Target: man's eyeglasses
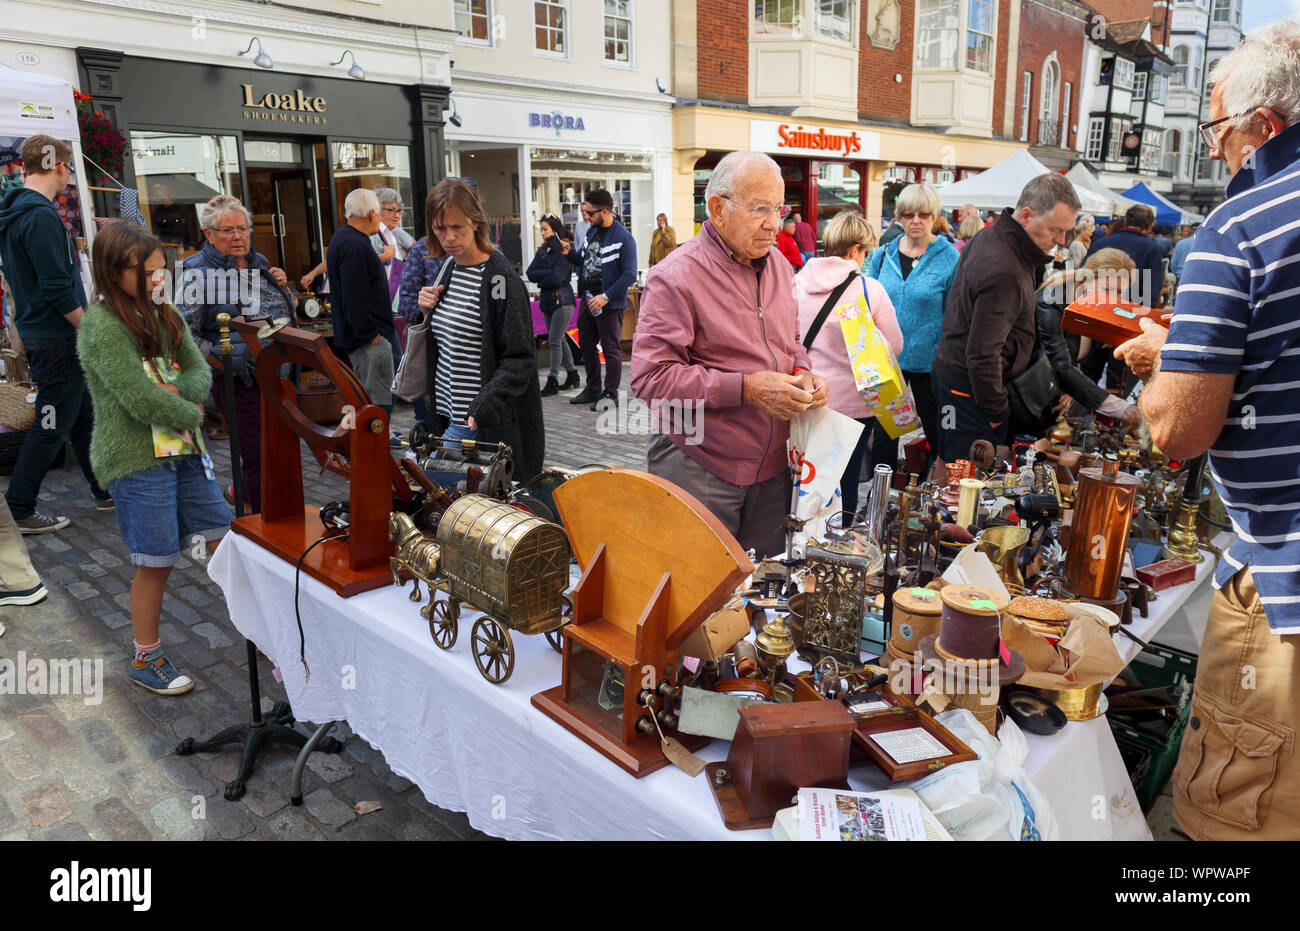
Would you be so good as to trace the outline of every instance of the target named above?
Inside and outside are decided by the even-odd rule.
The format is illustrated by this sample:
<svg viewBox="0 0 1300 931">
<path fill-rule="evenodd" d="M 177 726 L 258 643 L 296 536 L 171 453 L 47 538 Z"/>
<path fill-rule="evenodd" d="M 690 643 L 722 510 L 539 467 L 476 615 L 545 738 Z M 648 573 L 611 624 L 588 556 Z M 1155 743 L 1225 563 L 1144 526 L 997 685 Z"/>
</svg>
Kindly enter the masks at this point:
<svg viewBox="0 0 1300 931">
<path fill-rule="evenodd" d="M 381 207 L 382 212 L 400 214 L 404 212 L 404 208 L 399 205 L 390 205 Z"/>
<path fill-rule="evenodd" d="M 1221 140 L 1220 134 L 1214 130 L 1215 126 L 1230 120 L 1234 120 L 1253 112 L 1253 109 L 1238 114 L 1226 116 L 1198 124 L 1198 130 L 1207 147 L 1212 150 L 1219 147 Z M 1284 115 L 1273 109 L 1274 113 L 1284 125 L 1288 120 Z"/>
<path fill-rule="evenodd" d="M 593 219 L 609 208 L 597 208 L 589 211 L 587 208 L 580 208 L 581 215 L 588 219 Z"/>
<path fill-rule="evenodd" d="M 211 228 L 215 232 L 219 233 L 224 236 L 230 237 L 235 235 L 246 236 L 250 233 L 250 228 L 246 226 L 231 227 Z"/>
<path fill-rule="evenodd" d="M 739 208 L 747 211 L 758 221 L 766 220 L 769 215 L 774 215 L 784 221 L 792 213 L 792 207 L 787 205 L 781 205 L 770 207 L 765 205 L 751 206 L 740 203 L 728 195 L 719 195 Z"/>
</svg>

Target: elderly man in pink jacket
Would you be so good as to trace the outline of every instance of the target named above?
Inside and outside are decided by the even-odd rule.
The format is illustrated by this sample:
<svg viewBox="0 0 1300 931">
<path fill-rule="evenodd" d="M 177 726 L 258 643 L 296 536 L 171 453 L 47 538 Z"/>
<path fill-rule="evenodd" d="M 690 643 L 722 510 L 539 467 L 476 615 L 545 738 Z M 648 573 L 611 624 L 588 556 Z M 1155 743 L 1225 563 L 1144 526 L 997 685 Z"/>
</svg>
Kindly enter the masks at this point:
<svg viewBox="0 0 1300 931">
<path fill-rule="evenodd" d="M 797 307 L 792 291 L 793 269 L 773 244 L 789 208 L 784 205 L 784 184 L 778 164 L 762 153 L 743 151 L 727 155 L 715 167 L 705 193 L 709 217 L 699 234 L 655 266 L 647 276 L 632 352 L 632 388 L 638 399 L 675 414 L 659 421 L 663 434 L 652 439 L 648 452 L 648 470 L 682 487 L 701 501 L 746 548 L 768 556 L 784 550 L 784 520 L 791 506 L 791 480 L 786 451 L 790 420 L 808 409 L 825 405 L 829 393 L 824 379 L 812 373 L 798 334 Z M 675 412 L 703 410 L 702 422 L 692 426 Z"/>
</svg>

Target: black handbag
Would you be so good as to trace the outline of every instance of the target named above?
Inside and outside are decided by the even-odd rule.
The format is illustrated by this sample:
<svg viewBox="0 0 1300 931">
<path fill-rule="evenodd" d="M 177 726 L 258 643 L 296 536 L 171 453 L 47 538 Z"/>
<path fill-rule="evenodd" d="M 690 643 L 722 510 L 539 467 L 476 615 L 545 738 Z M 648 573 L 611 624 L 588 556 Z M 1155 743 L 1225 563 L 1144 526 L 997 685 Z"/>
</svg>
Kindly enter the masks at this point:
<svg viewBox="0 0 1300 931">
<path fill-rule="evenodd" d="M 1023 433 L 1039 436 L 1048 423 L 1052 410 L 1061 393 L 1059 383 L 1047 354 L 1040 351 L 1026 370 L 1006 384 L 1010 411 L 1011 436 Z"/>
</svg>

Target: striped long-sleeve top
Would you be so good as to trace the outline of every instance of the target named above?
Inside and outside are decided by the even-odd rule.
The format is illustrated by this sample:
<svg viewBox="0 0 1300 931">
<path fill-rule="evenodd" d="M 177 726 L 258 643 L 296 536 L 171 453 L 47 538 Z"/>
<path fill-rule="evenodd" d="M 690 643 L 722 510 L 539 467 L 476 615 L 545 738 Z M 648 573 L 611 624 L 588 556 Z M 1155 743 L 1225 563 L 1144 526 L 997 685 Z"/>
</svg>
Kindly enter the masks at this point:
<svg viewBox="0 0 1300 931">
<path fill-rule="evenodd" d="M 1243 166 L 1227 185 L 1228 200 L 1215 210 L 1198 232 L 1177 293 L 1175 312 L 1161 357 L 1161 370 L 1233 374 L 1236 379 L 1225 425 L 1210 450 L 1209 467 L 1238 537 L 1214 574 L 1216 588 L 1227 582 L 1242 566 L 1249 565 L 1272 632 L 1279 634 L 1300 634 L 1300 124 L 1271 139 L 1254 154 L 1254 168 Z"/>
</svg>

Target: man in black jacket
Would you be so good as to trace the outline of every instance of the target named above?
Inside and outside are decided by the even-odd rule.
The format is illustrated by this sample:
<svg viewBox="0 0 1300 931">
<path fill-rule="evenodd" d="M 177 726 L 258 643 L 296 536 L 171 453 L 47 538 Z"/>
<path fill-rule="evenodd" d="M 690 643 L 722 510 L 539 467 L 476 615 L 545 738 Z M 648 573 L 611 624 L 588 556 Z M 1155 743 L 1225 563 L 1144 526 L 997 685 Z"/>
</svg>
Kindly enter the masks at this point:
<svg viewBox="0 0 1300 931">
<path fill-rule="evenodd" d="M 344 206 L 346 223 L 336 231 L 327 250 L 326 263 L 332 304 L 333 342 L 336 351 L 347 354 L 351 366 L 375 404 L 392 413 L 391 387 L 394 374 L 390 342 L 394 329 L 387 277 L 369 238 L 378 232 L 380 221 L 380 204 L 374 191 L 357 188 L 347 195 Z"/>
<path fill-rule="evenodd" d="M 72 181 L 72 151 L 67 144 L 44 134 L 25 139 L 21 151 L 26 186 L 8 191 L 0 205 L 0 258 L 16 307 L 15 324 L 24 345 L 32 380 L 39 386 L 35 402 L 35 420 L 24 438 L 5 498 L 21 534 L 53 532 L 71 523 L 66 516 L 55 516 L 37 508 L 37 497 L 47 471 L 69 439 L 100 510 L 113 511 L 112 499 L 96 480 L 91 469 L 89 452 L 93 422 L 92 402 L 76 352 L 76 335 L 87 301 L 72 240 L 53 203 Z"/>
<path fill-rule="evenodd" d="M 587 380 L 585 389 L 570 400 L 570 404 L 588 404 L 594 412 L 598 402 L 607 401 L 617 405 L 622 365 L 621 337 L 623 312 L 626 305 L 628 287 L 635 282 L 637 274 L 636 242 L 628 231 L 614 215 L 612 194 L 600 188 L 588 191 L 582 206 L 582 215 L 590 223 L 583 248 L 579 250 L 570 248 L 567 242 L 563 245 L 565 257 L 578 268 L 580 312 L 579 317 L 579 338 Z M 596 348 L 598 340 L 605 356 L 604 391 L 601 390 L 601 364 Z"/>
<path fill-rule="evenodd" d="M 1015 210 L 1007 209 L 963 250 L 945 308 L 942 334 L 931 371 L 939 425 L 939 457 L 948 462 L 967 458 L 973 441 L 987 438 L 996 446 L 1005 442 L 1010 411 L 1007 385 L 1028 368 L 1035 343 L 1035 294 L 1055 245 L 1063 245 L 1081 206 L 1074 188 L 1064 176 L 1048 172 L 1031 180 L 1023 189 Z"/>
<path fill-rule="evenodd" d="M 1102 248 L 1113 248 L 1121 250 L 1132 258 L 1137 267 L 1136 276 L 1130 288 L 1131 300 L 1149 307 L 1156 307 L 1164 284 L 1164 256 L 1159 245 L 1152 237 L 1155 220 L 1155 210 L 1146 204 L 1137 204 L 1126 211 L 1124 227 L 1100 240 L 1095 240 L 1086 255 L 1090 256 Z"/>
</svg>

